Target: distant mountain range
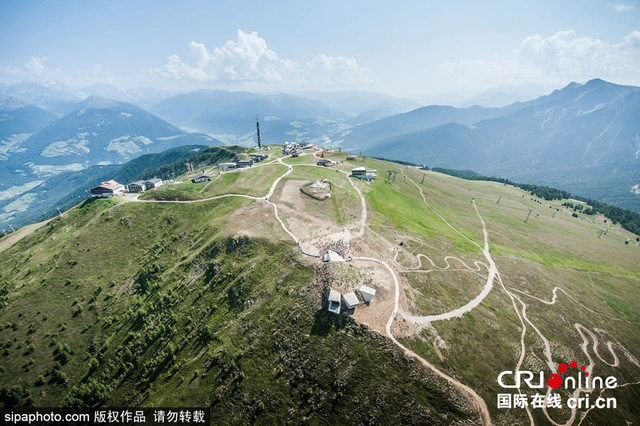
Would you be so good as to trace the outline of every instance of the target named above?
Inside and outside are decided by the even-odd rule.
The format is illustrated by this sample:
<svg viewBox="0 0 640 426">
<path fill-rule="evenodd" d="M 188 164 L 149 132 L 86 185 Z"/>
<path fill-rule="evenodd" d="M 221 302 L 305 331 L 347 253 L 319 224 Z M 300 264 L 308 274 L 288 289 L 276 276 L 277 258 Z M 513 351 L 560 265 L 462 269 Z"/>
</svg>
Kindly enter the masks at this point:
<svg viewBox="0 0 640 426">
<path fill-rule="evenodd" d="M 542 96 L 553 91 L 556 87 L 551 85 L 529 84 L 523 84 L 521 85 L 502 85 L 491 88 L 479 94 L 473 96 L 461 102 L 458 102 L 455 106 L 465 107 L 477 105 L 485 107 L 503 107 L 518 102 L 525 102 Z"/>
<path fill-rule="evenodd" d="M 356 126 L 338 134 L 333 135 L 333 139 L 342 146 L 345 151 L 352 151 L 367 150 L 384 142 L 386 138 L 417 131 L 428 129 L 449 123 L 455 123 L 469 125 L 482 120 L 498 117 L 515 112 L 525 107 L 521 104 L 517 103 L 503 108 L 485 108 L 478 106 L 474 106 L 467 108 L 458 108 L 441 105 L 425 106 L 406 113 L 395 115 L 368 123 Z"/>
<path fill-rule="evenodd" d="M 136 88 L 125 90 L 120 89 L 112 85 L 101 83 L 95 83 L 80 90 L 83 97 L 94 96 L 110 99 L 118 101 L 131 103 L 143 109 L 147 110 L 162 101 L 176 94 L 170 91 L 151 88 Z"/>
<path fill-rule="evenodd" d="M 281 143 L 294 140 L 324 144 L 333 144 L 332 136 L 356 125 L 369 122 L 416 108 L 420 105 L 412 101 L 374 92 L 350 91 L 321 93 L 307 92 L 297 95 L 286 94 L 264 95 L 246 92 L 234 92 L 219 90 L 200 90 L 198 91 L 174 96 L 159 103 L 149 111 L 182 129 L 207 133 L 212 135 L 228 144 L 252 145 L 256 143 L 255 132 L 255 119 L 259 116 L 262 140 L 268 143 Z"/>
<path fill-rule="evenodd" d="M 463 108 L 441 105 L 419 107 L 411 101 L 373 92 L 346 92 L 264 95 L 246 92 L 203 90 L 173 96 L 170 92 L 153 89 L 121 90 L 111 85 L 97 84 L 81 89 L 55 84 L 20 83 L 0 86 L 0 215 L 14 217 L 36 203 L 43 193 L 33 190 L 59 173 L 84 170 L 99 165 L 118 165 L 147 153 L 155 153 L 183 145 L 256 144 L 255 119 L 259 115 L 262 143 L 281 143 L 287 140 L 315 142 L 322 146 L 341 147 L 346 151 L 454 169 L 469 169 L 485 175 L 501 176 L 516 181 L 552 186 L 640 212 L 640 88 L 617 85 L 596 79 L 584 84 L 573 83 L 546 96 L 501 107 L 489 108 L 474 106 Z"/>
<path fill-rule="evenodd" d="M 76 103 L 71 112 L 61 118 L 57 118 L 59 109 L 53 108 L 46 110 L 37 106 L 25 105 L 23 101 L 5 94 L 0 99 L 0 222 L 24 224 L 25 218 L 32 217 L 43 208 L 49 208 L 57 202 L 66 200 L 65 195 L 78 189 L 72 185 L 98 180 L 106 171 L 92 167 L 122 164 L 143 154 L 162 152 L 171 148 L 186 145 L 222 145 L 220 141 L 206 134 L 185 132 L 140 108 L 132 104 L 92 96 Z M 56 181 L 56 175 L 74 170 L 79 175 Z"/>
<path fill-rule="evenodd" d="M 346 114 L 351 117 L 346 122 L 352 126 L 374 121 L 386 117 L 410 111 L 422 106 L 414 101 L 404 98 L 397 98 L 387 94 L 375 92 L 369 92 L 354 90 L 352 91 L 316 92 L 301 92 L 300 96 L 321 102 L 336 111 Z"/>
<path fill-rule="evenodd" d="M 274 95 L 262 95 L 246 92 L 233 92 L 218 90 L 200 90 L 195 92 L 177 95 L 161 102 L 150 110 L 155 115 L 183 129 L 208 133 L 228 144 L 252 145 L 256 143 L 256 117 L 259 116 L 262 142 L 282 144 L 286 140 L 302 140 L 310 142 L 328 142 L 327 136 L 350 126 L 344 122 L 350 117 L 348 115 L 334 110 L 320 102 L 282 93 Z"/>
<path fill-rule="evenodd" d="M 50 124 L 28 139 L 23 145 L 24 150 L 10 157 L 9 162 L 21 167 L 28 166 L 34 174 L 41 175 L 51 174 L 57 167 L 68 167 L 74 165 L 79 169 L 95 165 L 118 164 L 145 153 L 163 151 L 174 146 L 196 144 L 216 145 L 221 143 L 204 134 L 187 133 L 132 104 L 105 99 L 92 96 L 79 103 L 76 110 L 64 117 Z"/>
<path fill-rule="evenodd" d="M 12 98 L 26 105 L 34 106 L 45 110 L 55 115 L 59 118 L 69 113 L 75 108 L 77 103 L 84 98 L 78 90 L 60 83 L 40 83 L 22 82 L 9 85 L 0 84 L 0 95 Z"/>
<path fill-rule="evenodd" d="M 358 120 L 366 120 L 366 114 L 373 114 L 369 119 L 377 118 L 386 110 L 389 114 L 408 108 L 407 102 L 385 95 L 362 92 L 352 93 L 350 97 L 337 97 L 334 104 L 349 112 L 337 111 L 316 100 L 286 94 L 260 95 L 246 92 L 200 91 L 172 96 L 171 92 L 146 88 L 123 90 L 107 84 L 96 84 L 78 90 L 61 84 L 25 83 L 0 86 L 0 222 L 22 224 L 26 218 L 38 216 L 43 209 L 50 210 L 55 203 L 66 203 L 87 188 L 71 188 L 101 179 L 118 165 L 147 153 L 155 153 L 186 145 L 222 145 L 216 134 L 228 144 L 254 145 L 256 141 L 255 118 L 260 113 L 262 141 L 266 143 L 281 143 L 285 140 L 315 141 L 319 143 L 330 143 L 329 135 L 350 127 L 349 120 L 362 113 Z M 166 118 L 168 122 L 144 109 L 154 106 L 152 112 Z"/>
<path fill-rule="evenodd" d="M 640 87 L 622 86 L 595 79 L 583 84 L 572 83 L 563 89 L 530 101 L 493 109 L 475 107 L 464 109 L 445 107 L 428 107 L 357 127 L 344 136 L 343 145 L 347 151 L 351 146 L 360 148 L 368 155 L 404 160 L 434 166 L 459 169 L 470 169 L 485 175 L 501 176 L 517 181 L 553 186 L 625 208 L 640 212 L 640 194 L 635 193 L 631 188 L 640 183 Z"/>
<path fill-rule="evenodd" d="M 76 109 L 77 103 L 91 96 L 106 98 L 118 101 L 132 103 L 144 109 L 148 109 L 163 100 L 175 94 L 170 91 L 152 88 L 138 88 L 123 90 L 111 85 L 103 83 L 95 83 L 81 89 L 74 88 L 60 83 L 45 83 L 22 82 L 9 85 L 0 84 L 0 106 L 2 106 L 2 96 L 9 96 L 27 105 L 36 106 L 56 114 L 60 117 L 69 113 Z"/>
</svg>

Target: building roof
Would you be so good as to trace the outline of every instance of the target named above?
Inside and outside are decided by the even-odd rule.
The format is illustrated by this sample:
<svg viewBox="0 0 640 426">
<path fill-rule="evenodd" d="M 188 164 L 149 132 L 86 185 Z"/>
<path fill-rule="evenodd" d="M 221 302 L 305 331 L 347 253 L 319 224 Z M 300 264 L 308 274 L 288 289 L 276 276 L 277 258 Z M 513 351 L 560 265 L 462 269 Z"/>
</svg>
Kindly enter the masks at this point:
<svg viewBox="0 0 640 426">
<path fill-rule="evenodd" d="M 156 184 L 161 182 L 163 181 L 159 178 L 156 177 L 149 179 L 144 182 L 150 182 Z"/>
<path fill-rule="evenodd" d="M 327 300 L 332 301 L 338 301 L 339 303 L 341 296 L 339 292 L 335 290 L 331 289 L 330 290 L 329 299 Z"/>
<path fill-rule="evenodd" d="M 322 259 L 326 262 L 343 262 L 345 261 L 343 257 L 338 254 L 337 252 L 330 250 L 328 250 Z"/>
<path fill-rule="evenodd" d="M 354 291 L 351 292 L 344 295 L 343 296 L 343 297 L 348 308 L 352 308 L 356 306 L 360 303 Z"/>
<path fill-rule="evenodd" d="M 123 185 L 119 183 L 114 180 L 108 180 L 110 181 L 102 182 L 99 186 L 101 187 L 114 190 L 123 187 Z"/>
<path fill-rule="evenodd" d="M 365 173 L 367 169 L 365 167 L 361 166 L 359 167 L 354 168 L 353 167 L 352 172 L 355 171 L 365 171 Z"/>
<path fill-rule="evenodd" d="M 333 313 L 339 314 L 340 313 L 341 303 L 341 297 L 340 293 L 332 289 L 331 288 L 329 295 L 328 302 L 329 300 L 329 305 L 328 310 Z"/>
<path fill-rule="evenodd" d="M 145 181 L 139 180 L 137 181 L 132 182 L 128 185 L 134 185 L 145 186 Z"/>
<path fill-rule="evenodd" d="M 198 174 L 192 177 L 192 180 L 203 178 L 207 178 L 211 179 L 211 176 L 207 174 L 203 173 L 198 173 Z"/>
<path fill-rule="evenodd" d="M 375 296 L 376 292 L 376 290 L 372 288 L 365 285 L 362 285 L 359 289 L 360 293 L 363 294 L 368 294 L 372 296 Z"/>
<path fill-rule="evenodd" d="M 108 180 L 110 181 L 103 182 L 99 185 L 90 189 L 90 191 L 98 191 L 102 190 L 113 191 L 120 190 L 120 189 L 124 190 L 124 185 L 120 184 L 117 182 L 113 180 Z"/>
</svg>

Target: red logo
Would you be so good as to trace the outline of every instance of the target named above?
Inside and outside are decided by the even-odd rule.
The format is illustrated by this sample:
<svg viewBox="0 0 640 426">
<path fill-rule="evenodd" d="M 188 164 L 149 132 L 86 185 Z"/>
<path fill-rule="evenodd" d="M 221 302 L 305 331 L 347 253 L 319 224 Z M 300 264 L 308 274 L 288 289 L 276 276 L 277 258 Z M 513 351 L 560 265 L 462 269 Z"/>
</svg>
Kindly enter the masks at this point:
<svg viewBox="0 0 640 426">
<path fill-rule="evenodd" d="M 547 379 L 548 386 L 555 389 L 560 387 L 563 381 L 561 376 L 558 374 L 551 374 Z M 558 366 L 558 371 L 561 373 L 566 373 L 568 370 L 568 366 L 564 363 L 560 363 Z M 573 359 L 569 364 L 573 368 L 577 368 L 577 362 Z M 579 370 L 585 371 L 586 369 L 585 365 L 581 365 Z M 589 376 L 589 372 L 584 372 L 585 376 Z"/>
</svg>

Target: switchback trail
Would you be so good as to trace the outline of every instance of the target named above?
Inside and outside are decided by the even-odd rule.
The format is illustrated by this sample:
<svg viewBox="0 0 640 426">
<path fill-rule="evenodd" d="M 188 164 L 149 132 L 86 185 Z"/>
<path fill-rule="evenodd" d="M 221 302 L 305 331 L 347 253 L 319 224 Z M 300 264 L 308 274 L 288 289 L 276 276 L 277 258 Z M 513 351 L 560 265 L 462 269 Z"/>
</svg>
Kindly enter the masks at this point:
<svg viewBox="0 0 640 426">
<path fill-rule="evenodd" d="M 443 372 L 415 352 L 405 346 L 396 339 L 391 330 L 392 325 L 399 309 L 400 283 L 396 272 L 391 268 L 389 264 L 382 260 L 369 257 L 354 257 L 354 259 L 376 262 L 384 266 L 391 275 L 394 282 L 394 308 L 386 324 L 386 334 L 394 344 L 403 350 L 405 354 L 418 360 L 424 366 L 440 377 L 467 394 L 470 398 L 476 411 L 480 412 L 482 419 L 484 425 L 492 425 L 492 423 L 488 408 L 483 398 L 479 395 L 471 388 Z"/>
<path fill-rule="evenodd" d="M 472 202 L 475 211 L 482 225 L 484 241 L 484 245 L 480 246 L 477 242 L 464 235 L 442 216 L 428 203 L 421 187 L 412 179 L 407 177 L 419 190 L 424 203 L 442 220 L 454 231 L 478 247 L 482 252 L 488 264 L 488 274 L 485 286 L 481 292 L 472 300 L 465 305 L 445 313 L 435 315 L 421 316 L 405 315 L 406 319 L 423 326 L 427 325 L 435 321 L 446 320 L 459 317 L 477 307 L 487 296 L 491 292 L 496 275 L 498 270 L 490 254 L 488 234 L 485 223 L 480 214 L 474 199 Z"/>
<path fill-rule="evenodd" d="M 591 349 L 596 358 L 601 362 L 611 367 L 618 368 L 620 365 L 620 360 L 614 348 L 617 348 L 635 367 L 640 367 L 640 361 L 624 347 L 620 343 L 611 341 L 606 341 L 606 347 L 613 360 L 609 361 L 602 357 L 598 350 L 599 348 L 599 342 L 598 337 L 590 330 L 581 324 L 574 322 L 574 327 L 582 340 L 581 348 L 588 361 L 585 365 L 585 372 L 592 376 L 596 363 L 589 350 L 590 340 L 591 342 Z M 541 339 L 545 348 L 544 352 L 547 364 L 551 371 L 555 371 L 557 366 L 552 359 L 550 345 L 547 339 L 531 321 L 526 315 L 526 309 L 528 305 L 516 296 L 516 299 L 522 304 L 522 314 L 527 323 L 534 329 Z M 576 299 L 560 287 L 554 287 L 552 299 L 549 301 L 533 296 L 521 291 L 517 291 L 525 296 L 536 300 L 546 305 L 553 305 L 558 302 L 557 291 L 560 290 L 572 300 L 577 303 Z M 555 426 L 568 426 L 573 424 L 577 419 L 577 407 L 571 408 L 571 417 L 564 423 L 560 423 L 552 419 L 545 404 L 543 410 L 548 421 Z M 578 398 L 581 393 L 585 393 L 590 394 L 594 392 L 593 388 L 582 387 L 574 390 L 572 394 L 573 398 Z M 582 423 L 591 409 L 588 409 L 581 417 L 579 424 Z M 618 386 L 621 387 L 637 384 L 639 383 L 629 383 Z M 548 388 L 547 395 L 551 394 L 551 388 Z M 604 392 L 605 388 L 599 393 Z"/>
</svg>

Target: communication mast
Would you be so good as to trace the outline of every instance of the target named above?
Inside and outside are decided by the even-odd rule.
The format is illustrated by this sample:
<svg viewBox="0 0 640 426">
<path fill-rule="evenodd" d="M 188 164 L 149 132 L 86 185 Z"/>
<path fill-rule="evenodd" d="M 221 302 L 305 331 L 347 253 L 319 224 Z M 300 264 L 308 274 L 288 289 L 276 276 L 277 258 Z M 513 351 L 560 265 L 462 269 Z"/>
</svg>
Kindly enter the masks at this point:
<svg viewBox="0 0 640 426">
<path fill-rule="evenodd" d="M 261 149 L 261 142 L 259 126 L 258 116 L 256 113 L 256 121 L 257 135 L 258 149 Z"/>
</svg>

